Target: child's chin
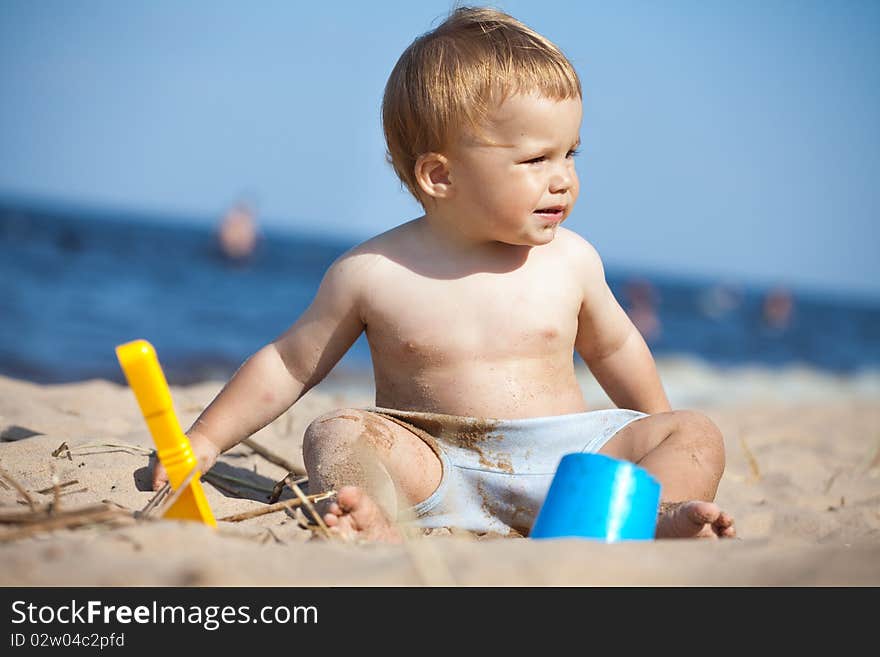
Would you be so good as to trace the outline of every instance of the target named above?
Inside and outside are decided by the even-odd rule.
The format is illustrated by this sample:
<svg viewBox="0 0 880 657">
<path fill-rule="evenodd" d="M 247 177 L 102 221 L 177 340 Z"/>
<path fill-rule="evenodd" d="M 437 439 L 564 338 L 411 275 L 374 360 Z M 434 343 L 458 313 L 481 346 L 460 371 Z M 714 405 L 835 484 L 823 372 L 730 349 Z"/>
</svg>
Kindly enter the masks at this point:
<svg viewBox="0 0 880 657">
<path fill-rule="evenodd" d="M 552 227 L 537 229 L 522 234 L 512 239 L 500 239 L 500 241 L 513 246 L 520 246 L 533 247 L 547 244 L 553 240 L 556 235 L 558 225 Z"/>
<path fill-rule="evenodd" d="M 534 245 L 536 246 L 549 243 L 554 239 L 557 233 L 558 223 L 551 226 L 547 226 L 535 231 L 529 236 L 534 241 Z"/>
</svg>

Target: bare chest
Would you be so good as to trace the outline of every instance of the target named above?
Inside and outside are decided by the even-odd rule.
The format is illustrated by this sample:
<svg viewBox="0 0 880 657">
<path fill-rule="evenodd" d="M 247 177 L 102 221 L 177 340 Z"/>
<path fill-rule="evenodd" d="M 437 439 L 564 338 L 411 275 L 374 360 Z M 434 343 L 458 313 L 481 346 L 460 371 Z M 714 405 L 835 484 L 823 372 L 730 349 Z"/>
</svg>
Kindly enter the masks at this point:
<svg viewBox="0 0 880 657">
<path fill-rule="evenodd" d="M 498 361 L 556 356 L 561 352 L 571 353 L 577 329 L 577 318 L 580 302 L 576 288 L 555 281 L 523 277 L 508 277 L 479 274 L 456 280 L 438 280 L 415 276 L 398 276 L 393 284 L 371 291 L 365 314 L 367 333 L 372 349 L 385 357 L 419 366 L 457 364 L 466 361 Z"/>
</svg>

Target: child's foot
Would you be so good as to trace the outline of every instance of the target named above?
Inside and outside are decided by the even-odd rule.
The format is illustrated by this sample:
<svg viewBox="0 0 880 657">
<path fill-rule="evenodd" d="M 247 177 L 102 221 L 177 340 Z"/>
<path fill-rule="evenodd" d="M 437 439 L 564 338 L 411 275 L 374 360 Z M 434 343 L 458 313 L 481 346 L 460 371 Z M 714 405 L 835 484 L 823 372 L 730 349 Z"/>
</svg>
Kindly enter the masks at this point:
<svg viewBox="0 0 880 657">
<path fill-rule="evenodd" d="M 661 503 L 656 529 L 656 538 L 734 538 L 736 534 L 733 518 L 712 502 L 698 501 L 687 501 L 685 502 Z"/>
<path fill-rule="evenodd" d="M 385 516 L 380 508 L 362 489 L 352 486 L 347 486 L 340 489 L 337 494 L 337 501 L 330 505 L 328 513 L 324 515 L 325 522 L 332 531 L 348 539 L 354 538 L 370 541 L 398 543 L 402 542 L 402 537 L 397 528 L 393 526 Z"/>
</svg>

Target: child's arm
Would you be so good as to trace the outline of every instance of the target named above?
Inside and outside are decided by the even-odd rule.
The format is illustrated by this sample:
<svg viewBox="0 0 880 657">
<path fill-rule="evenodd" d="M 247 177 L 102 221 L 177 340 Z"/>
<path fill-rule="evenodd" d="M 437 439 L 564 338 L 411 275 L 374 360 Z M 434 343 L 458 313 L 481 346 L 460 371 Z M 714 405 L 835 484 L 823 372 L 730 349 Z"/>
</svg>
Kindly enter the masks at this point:
<svg viewBox="0 0 880 657">
<path fill-rule="evenodd" d="M 209 470 L 219 454 L 237 444 L 277 418 L 310 389 L 321 381 L 351 346 L 364 328 L 359 309 L 360 290 L 363 283 L 362 264 L 357 257 L 343 256 L 327 270 L 312 304 L 284 334 L 249 357 L 210 404 L 200 415 L 187 433 L 202 472 Z M 158 460 L 153 479 L 154 490 L 160 488 L 167 479 Z"/>
<path fill-rule="evenodd" d="M 596 379 L 617 407 L 652 414 L 671 410 L 652 356 L 642 336 L 612 294 L 605 280 L 604 269 L 599 255 L 591 245 L 582 241 L 583 248 L 579 262 L 584 289 L 584 294 L 578 320 L 578 330 L 575 346 Z"/>
</svg>

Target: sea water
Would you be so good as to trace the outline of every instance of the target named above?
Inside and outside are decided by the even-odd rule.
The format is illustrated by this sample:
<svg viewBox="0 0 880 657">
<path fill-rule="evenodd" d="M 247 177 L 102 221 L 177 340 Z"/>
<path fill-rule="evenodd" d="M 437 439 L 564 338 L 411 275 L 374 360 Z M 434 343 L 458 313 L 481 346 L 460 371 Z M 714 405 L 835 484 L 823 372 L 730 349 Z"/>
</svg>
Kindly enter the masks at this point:
<svg viewBox="0 0 880 657">
<path fill-rule="evenodd" d="M 356 242 L 265 230 L 254 254 L 241 262 L 222 257 L 211 226 L 139 216 L 100 216 L 79 212 L 41 211 L 0 204 L 0 374 L 44 383 L 73 381 L 97 377 L 123 382 L 113 347 L 141 337 L 155 345 L 170 383 L 179 384 L 228 377 L 246 357 L 281 334 L 308 307 L 329 264 Z M 740 285 L 730 281 L 675 279 L 610 269 L 608 282 L 621 304 L 637 318 L 655 355 L 686 354 L 720 365 L 759 364 L 773 366 L 797 363 L 840 374 L 880 365 L 880 303 L 789 290 L 778 315 L 767 315 L 770 289 Z M 362 335 L 334 371 L 370 373 L 369 347 Z"/>
</svg>

